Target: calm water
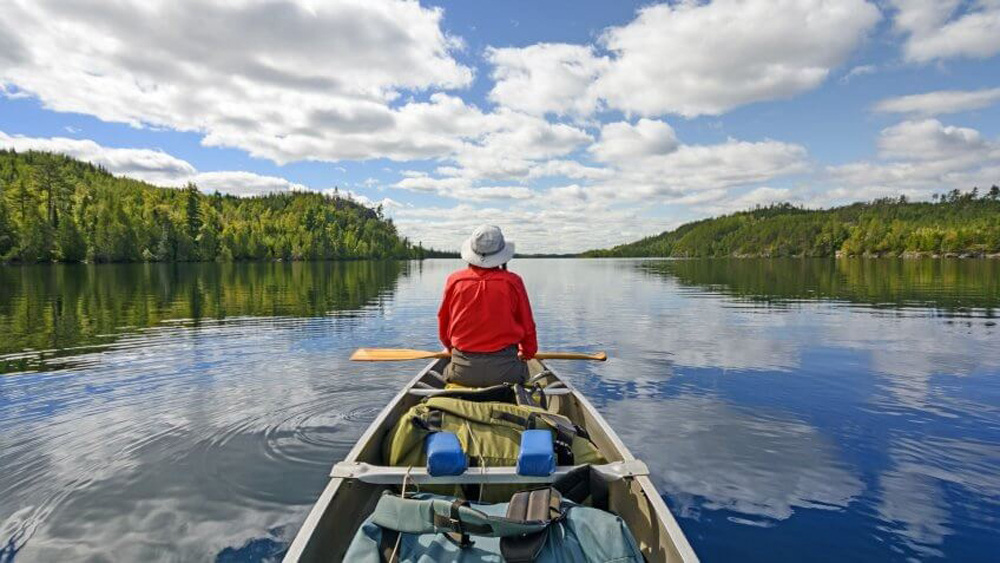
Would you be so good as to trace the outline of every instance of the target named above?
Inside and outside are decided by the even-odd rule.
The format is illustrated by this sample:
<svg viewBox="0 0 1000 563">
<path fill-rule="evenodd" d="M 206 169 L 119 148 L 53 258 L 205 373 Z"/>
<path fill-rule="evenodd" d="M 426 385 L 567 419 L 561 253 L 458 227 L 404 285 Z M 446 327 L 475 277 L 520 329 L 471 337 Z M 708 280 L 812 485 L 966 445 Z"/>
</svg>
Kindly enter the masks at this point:
<svg viewBox="0 0 1000 563">
<path fill-rule="evenodd" d="M 613 359 L 604 364 L 561 362 L 558 366 L 590 397 L 633 450 L 648 462 L 656 482 L 703 561 L 993 560 L 1000 551 L 1000 281 L 1000 261 L 633 261 L 517 260 L 511 266 L 523 275 L 534 303 L 544 349 L 606 349 Z M 435 347 L 435 311 L 444 279 L 458 261 L 413 263 L 74 266 L 0 267 L 0 562 L 76 560 L 258 561 L 279 555 L 324 485 L 329 470 L 419 364 L 351 364 L 345 360 L 357 345 Z"/>
</svg>

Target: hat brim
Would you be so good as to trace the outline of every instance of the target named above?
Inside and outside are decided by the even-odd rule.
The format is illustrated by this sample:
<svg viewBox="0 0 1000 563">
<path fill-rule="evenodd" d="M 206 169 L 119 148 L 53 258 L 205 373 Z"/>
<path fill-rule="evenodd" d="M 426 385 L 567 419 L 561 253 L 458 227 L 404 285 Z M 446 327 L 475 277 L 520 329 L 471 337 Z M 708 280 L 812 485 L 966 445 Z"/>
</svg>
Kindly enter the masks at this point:
<svg viewBox="0 0 1000 563">
<path fill-rule="evenodd" d="M 493 268 L 504 264 L 512 259 L 515 253 L 515 244 L 511 241 L 506 241 L 504 246 L 499 252 L 484 256 L 478 254 L 472 250 L 472 242 L 471 238 L 464 241 L 461 248 L 461 256 L 463 260 L 472 265 L 485 268 Z"/>
</svg>

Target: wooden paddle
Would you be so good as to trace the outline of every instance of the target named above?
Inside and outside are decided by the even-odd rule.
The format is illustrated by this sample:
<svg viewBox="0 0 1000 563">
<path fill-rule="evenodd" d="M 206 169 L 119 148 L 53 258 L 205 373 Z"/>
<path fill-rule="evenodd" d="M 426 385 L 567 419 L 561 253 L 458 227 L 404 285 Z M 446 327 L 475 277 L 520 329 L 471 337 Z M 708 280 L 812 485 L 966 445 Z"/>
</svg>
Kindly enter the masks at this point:
<svg viewBox="0 0 1000 563">
<path fill-rule="evenodd" d="M 359 348 L 352 354 L 350 361 L 396 361 L 450 358 L 450 353 L 445 351 L 436 352 L 411 349 L 381 348 Z M 593 354 L 562 352 L 537 352 L 535 358 L 540 360 L 563 359 L 606 361 L 608 356 L 603 351 Z"/>
</svg>

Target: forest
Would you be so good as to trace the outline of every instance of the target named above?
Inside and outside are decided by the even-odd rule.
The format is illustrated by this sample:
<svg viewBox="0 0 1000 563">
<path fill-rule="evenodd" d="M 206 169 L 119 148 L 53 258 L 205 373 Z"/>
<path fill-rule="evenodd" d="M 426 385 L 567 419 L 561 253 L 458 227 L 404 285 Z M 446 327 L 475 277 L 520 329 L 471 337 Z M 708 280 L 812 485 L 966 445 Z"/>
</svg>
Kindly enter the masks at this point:
<svg viewBox="0 0 1000 563">
<path fill-rule="evenodd" d="M 943 194 L 935 194 L 930 202 L 913 202 L 904 197 L 883 199 L 822 210 L 812 210 L 783 203 L 684 224 L 676 229 L 609 249 L 588 251 L 582 254 L 588 257 L 781 257 L 990 255 L 1000 253 L 1000 187 L 994 185 L 989 190 L 953 191 Z"/>
<path fill-rule="evenodd" d="M 184 188 L 163 188 L 133 179 L 114 176 L 103 168 L 58 154 L 0 150 L 0 262 L 160 262 L 264 260 L 415 259 L 442 254 L 412 244 L 398 233 L 391 219 L 384 216 L 381 207 L 372 209 L 344 197 L 308 192 L 283 193 L 252 197 L 202 193 L 193 183 Z"/>
</svg>

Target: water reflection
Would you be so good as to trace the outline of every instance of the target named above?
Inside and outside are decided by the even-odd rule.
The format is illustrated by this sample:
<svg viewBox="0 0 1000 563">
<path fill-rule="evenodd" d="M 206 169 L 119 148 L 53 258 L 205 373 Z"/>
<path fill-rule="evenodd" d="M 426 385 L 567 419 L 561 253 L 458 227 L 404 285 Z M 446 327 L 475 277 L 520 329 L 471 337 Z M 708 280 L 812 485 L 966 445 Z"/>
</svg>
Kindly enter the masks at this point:
<svg viewBox="0 0 1000 563">
<path fill-rule="evenodd" d="M 811 425 L 781 412 L 741 409 L 710 396 L 689 394 L 660 400 L 639 399 L 606 405 L 608 420 L 615 427 L 624 429 L 624 436 L 630 443 L 641 444 L 656 477 L 671 492 L 675 508 L 684 516 L 695 517 L 698 510 L 723 510 L 739 516 L 742 522 L 770 527 L 774 520 L 786 520 L 798 508 L 842 509 L 863 490 L 863 483 L 844 464 L 832 439 Z"/>
<path fill-rule="evenodd" d="M 603 381 L 581 383 L 592 394 L 616 398 L 601 407 L 644 458 L 653 459 L 654 475 L 705 560 L 758 559 L 753 548 L 765 537 L 780 559 L 821 559 L 847 553 L 849 559 L 893 560 L 941 557 L 987 561 L 998 547 L 1000 429 L 1000 334 L 993 320 L 1000 297 L 997 262 L 825 261 L 642 261 L 628 263 L 638 274 L 662 280 L 661 287 L 630 295 L 635 321 L 610 323 L 630 360 L 603 370 Z M 746 527 L 762 525 L 783 533 L 747 535 Z M 823 526 L 837 525 L 838 533 L 816 533 Z M 626 327 L 641 325 L 638 339 Z M 831 521 L 830 512 L 844 515 Z"/>
<path fill-rule="evenodd" d="M 976 315 L 993 318 L 1000 303 L 1000 260 L 878 259 L 734 259 L 730 260 L 700 260 L 648 261 L 637 265 L 641 270 L 658 275 L 668 276 L 687 286 L 705 287 L 727 294 L 765 302 L 786 302 L 798 300 L 832 299 L 883 307 L 930 307 L 954 314 L 969 313 L 971 308 L 982 310 L 970 312 Z"/>
<path fill-rule="evenodd" d="M 407 372 L 370 366 L 347 366 L 346 359 L 355 340 L 380 341 L 371 333 L 371 319 L 384 317 L 393 292 L 411 266 L 401 262 L 328 264 L 266 264 L 15 268 L 4 270 L 3 343 L 9 348 L 60 346 L 59 351 L 35 356 L 30 370 L 0 376 L 0 542 L 0 558 L 36 561 L 104 559 L 139 560 L 201 560 L 216 552 L 224 558 L 259 556 L 264 533 L 282 547 L 323 484 L 330 464 L 346 452 Z"/>
<path fill-rule="evenodd" d="M 0 373 L 38 368 L 46 359 L 76 355 L 79 348 L 115 342 L 124 334 L 177 318 L 196 323 L 202 319 L 221 319 L 234 316 L 314 316 L 358 309 L 392 288 L 411 265 L 403 261 L 371 262 L 253 263 L 198 264 L 42 265 L 19 267 L 0 267 Z"/>
<path fill-rule="evenodd" d="M 704 561 L 990 559 L 1000 548 L 1000 342 L 994 315 L 1000 298 L 995 261 L 925 264 L 916 262 L 754 261 L 519 260 L 513 265 L 529 286 L 544 349 L 607 349 L 612 359 L 605 364 L 554 362 L 602 411 L 633 451 L 648 462 L 653 478 Z M 62 270 L 62 290 L 31 288 L 46 276 L 13 268 L 21 282 L 0 307 L 3 330 L 36 348 L 100 343 L 96 346 L 45 355 L 30 370 L 0 376 L 0 547 L 0 561 L 21 547 L 16 561 L 114 559 L 259 561 L 282 551 L 325 483 L 329 465 L 342 456 L 417 364 L 348 364 L 349 350 L 361 344 L 423 348 L 436 346 L 434 315 L 445 278 L 457 260 L 406 264 L 278 265 L 208 265 L 208 272 L 171 272 L 148 266 L 104 280 L 100 269 L 87 270 L 80 285 Z M 30 322 L 41 328 L 43 338 L 24 328 Z"/>
</svg>

